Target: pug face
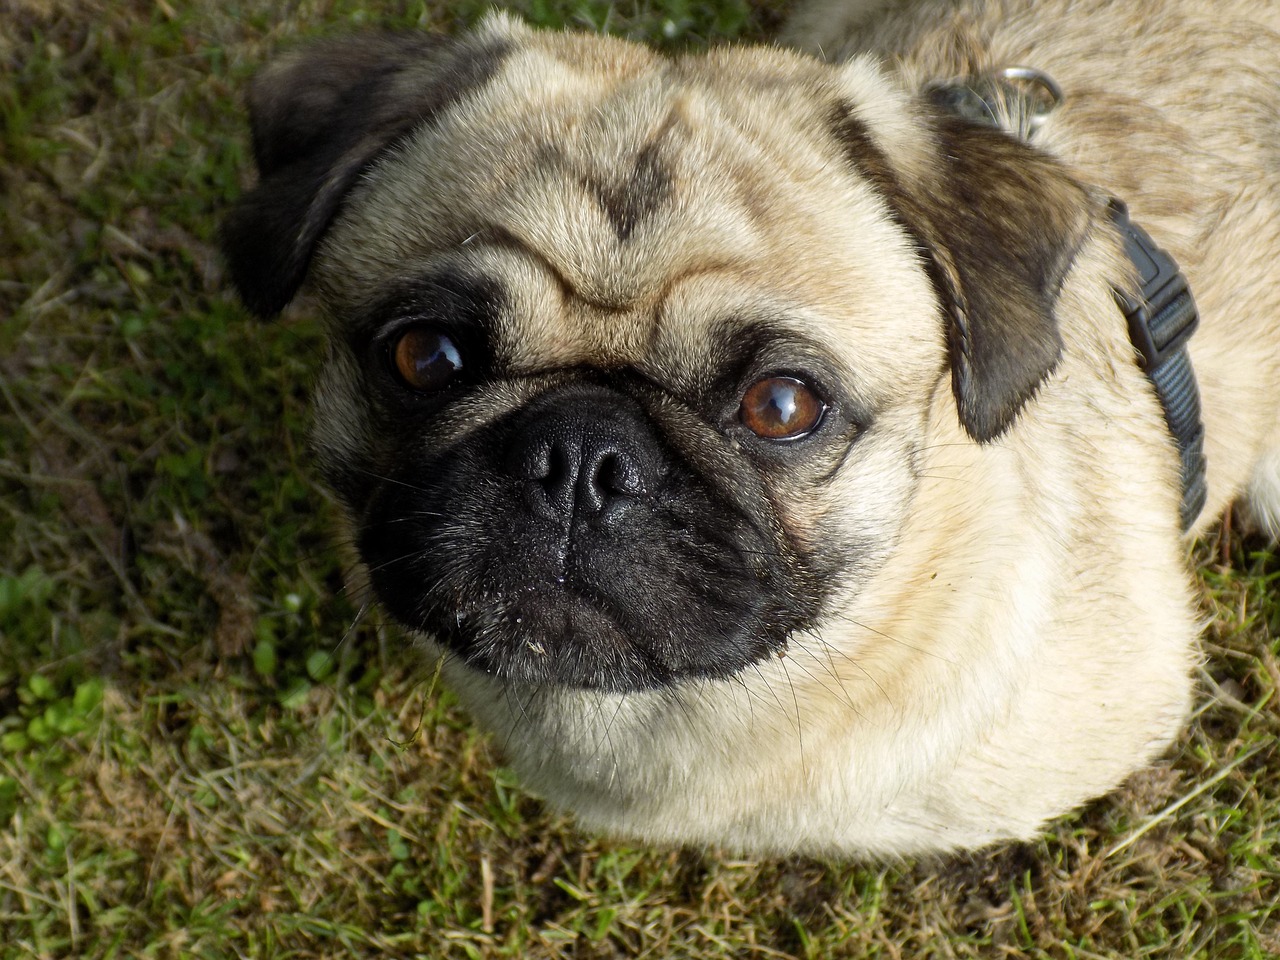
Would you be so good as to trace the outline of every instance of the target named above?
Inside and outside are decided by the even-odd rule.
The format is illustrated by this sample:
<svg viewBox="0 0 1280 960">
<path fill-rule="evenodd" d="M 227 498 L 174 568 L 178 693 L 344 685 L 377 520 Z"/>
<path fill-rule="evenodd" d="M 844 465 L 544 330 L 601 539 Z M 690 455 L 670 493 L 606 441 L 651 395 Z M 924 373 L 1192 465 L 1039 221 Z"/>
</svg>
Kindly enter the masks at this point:
<svg viewBox="0 0 1280 960">
<path fill-rule="evenodd" d="M 320 227 L 309 269 L 334 328 L 332 356 L 319 393 L 316 438 L 328 481 L 339 492 L 355 523 L 360 555 L 386 608 L 404 624 L 499 680 L 635 691 L 695 678 L 727 678 L 771 655 L 782 655 L 795 631 L 815 627 L 834 600 L 844 603 L 892 549 L 914 487 L 927 410 L 939 383 L 949 378 L 946 338 L 919 241 L 848 155 L 861 149 L 882 163 L 826 66 L 781 54 L 670 62 L 642 48 L 604 39 L 530 34 L 505 20 L 447 50 L 377 46 L 316 51 L 260 81 L 261 98 L 299 99 L 291 69 L 377 60 L 404 101 L 381 109 L 392 115 L 419 109 L 425 90 L 441 104 L 429 119 L 397 129 L 394 137 L 333 129 L 377 109 L 362 98 L 346 75 L 333 79 L 345 102 L 326 105 L 311 136 L 376 142 Z M 437 90 L 423 63 L 469 62 L 472 83 L 450 94 Z M 362 97 L 383 105 L 393 94 L 370 85 Z M 302 122 L 296 105 L 287 110 L 291 129 Z"/>
<path fill-rule="evenodd" d="M 746 171 L 708 162 L 715 155 L 741 156 L 743 144 L 687 132 L 674 97 L 643 84 L 608 107 L 637 126 L 623 133 L 636 158 L 594 160 L 593 151 L 608 129 L 590 128 L 599 103 L 574 97 L 558 107 L 554 128 L 578 132 L 541 141 L 498 129 L 464 139 L 464 156 L 434 129 L 381 160 L 323 246 L 315 274 L 342 319 L 348 346 L 344 367 L 359 374 L 327 378 L 321 411 L 361 410 L 360 447 L 334 450 L 323 417 L 317 428 L 329 478 L 359 518 L 358 541 L 376 592 L 400 621 L 442 641 L 470 665 L 503 680 L 632 691 L 698 677 L 724 678 L 784 649 L 791 633 L 815 622 L 831 592 L 864 576 L 890 546 L 912 486 L 911 466 L 927 393 L 895 397 L 895 382 L 936 382 L 944 366 L 937 328 L 915 334 L 933 345 L 924 355 L 881 365 L 856 340 L 832 341 L 835 310 L 776 273 L 815 273 L 790 235 L 754 218 L 736 183 Z M 849 299 L 865 317 L 881 316 L 892 306 L 880 267 L 849 255 L 827 274 L 832 298 Z M 928 296 L 904 249 L 897 289 Z M 384 251 L 362 239 L 377 224 L 393 245 Z M 838 494 L 852 485 L 877 490 L 848 504 Z M 813 211 L 816 231 L 839 230 L 837 219 Z M 346 265 L 353 250 L 370 269 L 355 278 Z M 473 197 L 476 181 L 498 185 L 488 197 Z M 803 204 L 767 182 L 775 202 Z M 439 183 L 468 172 L 456 193 Z M 513 141 L 531 154 L 510 162 Z M 538 103 L 528 90 L 522 116 Z"/>
</svg>

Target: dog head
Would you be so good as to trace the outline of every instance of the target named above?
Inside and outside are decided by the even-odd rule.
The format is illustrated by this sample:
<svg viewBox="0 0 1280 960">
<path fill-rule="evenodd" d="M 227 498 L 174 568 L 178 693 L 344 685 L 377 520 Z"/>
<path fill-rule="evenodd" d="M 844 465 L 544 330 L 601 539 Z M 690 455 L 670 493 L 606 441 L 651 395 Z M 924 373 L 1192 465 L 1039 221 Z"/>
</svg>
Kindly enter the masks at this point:
<svg viewBox="0 0 1280 960">
<path fill-rule="evenodd" d="M 820 630 L 893 552 L 915 490 L 930 419 L 943 408 L 975 444 L 997 442 L 1055 366 L 1060 346 L 1053 303 L 1088 224 L 1084 192 L 1051 161 L 1001 134 L 940 115 L 860 60 L 839 68 L 781 50 L 725 50 L 673 60 L 619 39 L 535 32 L 501 16 L 460 38 L 381 36 L 334 40 L 293 52 L 259 75 L 249 96 L 260 181 L 228 218 L 222 235 L 234 282 L 248 306 L 264 316 L 279 311 L 306 281 L 329 320 L 332 344 L 317 395 L 315 439 L 325 475 L 347 508 L 376 596 L 398 620 L 498 681 L 626 691 L 732 677 L 784 649 L 796 630 Z"/>
</svg>

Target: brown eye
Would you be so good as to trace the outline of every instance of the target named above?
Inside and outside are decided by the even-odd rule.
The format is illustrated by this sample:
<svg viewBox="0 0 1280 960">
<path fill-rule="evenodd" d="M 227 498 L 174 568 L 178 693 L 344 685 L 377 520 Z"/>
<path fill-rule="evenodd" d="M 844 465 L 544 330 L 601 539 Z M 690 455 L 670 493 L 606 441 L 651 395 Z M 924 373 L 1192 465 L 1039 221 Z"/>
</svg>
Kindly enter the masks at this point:
<svg viewBox="0 0 1280 960">
<path fill-rule="evenodd" d="M 739 414 L 742 423 L 760 438 L 771 440 L 789 440 L 801 437 L 813 431 L 819 424 L 825 411 L 825 404 L 804 382 L 790 377 L 770 377 L 753 384 L 745 393 L 741 402 Z"/>
<path fill-rule="evenodd" d="M 416 327 L 406 330 L 395 343 L 392 356 L 396 372 L 407 385 L 419 391 L 433 392 L 441 390 L 448 386 L 463 366 L 461 356 L 456 344 L 449 336 L 437 330 Z"/>
</svg>

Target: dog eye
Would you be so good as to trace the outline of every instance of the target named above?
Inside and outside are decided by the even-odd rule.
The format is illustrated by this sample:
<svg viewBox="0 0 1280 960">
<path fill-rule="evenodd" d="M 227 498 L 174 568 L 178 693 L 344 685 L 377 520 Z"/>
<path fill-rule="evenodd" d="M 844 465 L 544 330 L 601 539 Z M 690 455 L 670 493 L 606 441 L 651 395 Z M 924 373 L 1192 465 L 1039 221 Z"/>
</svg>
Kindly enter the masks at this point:
<svg viewBox="0 0 1280 960">
<path fill-rule="evenodd" d="M 797 439 L 811 433 L 821 421 L 827 406 L 805 383 L 792 377 L 777 376 L 763 379 L 750 386 L 743 396 L 739 411 L 739 418 L 744 425 L 762 439 L 779 441 Z"/>
<path fill-rule="evenodd" d="M 431 392 L 439 391 L 448 386 L 463 367 L 460 351 L 452 338 L 438 330 L 422 327 L 413 327 L 404 332 L 394 344 L 392 351 L 392 358 L 396 373 L 409 386 L 418 391 Z"/>
</svg>

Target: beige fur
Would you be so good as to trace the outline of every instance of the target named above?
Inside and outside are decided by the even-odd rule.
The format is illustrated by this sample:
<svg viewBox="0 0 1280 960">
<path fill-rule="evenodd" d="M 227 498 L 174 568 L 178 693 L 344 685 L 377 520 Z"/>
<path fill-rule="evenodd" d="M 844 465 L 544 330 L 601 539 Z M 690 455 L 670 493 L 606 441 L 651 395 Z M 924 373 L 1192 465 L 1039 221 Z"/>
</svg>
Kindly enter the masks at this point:
<svg viewBox="0 0 1280 960">
<path fill-rule="evenodd" d="M 968 847 L 1034 834 L 1046 820 L 1108 790 L 1170 745 L 1189 711 L 1199 615 L 1177 523 L 1177 461 L 1152 388 L 1137 366 L 1111 291 L 1129 275 L 1107 222 L 1063 186 L 1063 220 L 1085 225 L 1055 305 L 1063 358 L 1002 436 L 980 444 L 964 431 L 953 390 L 939 302 L 916 250 L 875 183 L 853 170 L 828 129 L 832 103 L 847 103 L 892 166 L 908 206 L 929 213 L 953 200 L 928 194 L 939 160 L 915 94 L 923 82 L 1013 63 L 1041 67 L 1061 82 L 1069 98 L 1036 139 L 1076 182 L 1118 195 L 1187 271 L 1204 317 L 1191 346 L 1208 428 L 1209 501 L 1197 533 L 1248 488 L 1267 523 L 1280 515 L 1280 7 L 1262 2 L 1046 0 L 976 4 L 920 1 L 851 36 L 835 2 L 817 2 L 795 20 L 789 39 L 839 62 L 834 67 L 781 49 L 728 49 L 672 62 L 617 39 L 536 32 L 500 15 L 485 22 L 475 43 L 501 39 L 509 51 L 491 79 L 406 136 L 362 176 L 320 244 L 310 276 L 336 332 L 398 278 L 450 263 L 499 278 L 512 300 L 495 335 L 519 374 L 445 419 L 441 433 L 455 437 L 525 402 L 570 365 L 634 368 L 680 392 L 698 383 L 713 334 L 725 321 L 763 313 L 829 345 L 851 390 L 881 412 L 832 482 L 817 483 L 828 462 L 765 478 L 768 491 L 796 543 L 873 544 L 817 627 L 793 638 L 786 653 L 726 681 L 689 681 L 661 691 L 623 694 L 504 685 L 448 657 L 446 678 L 532 788 L 594 829 L 660 842 L 718 843 L 744 851 L 891 854 Z M 318 400 L 317 445 L 332 464 L 371 456 L 360 372 L 337 345 Z M 671 173 L 670 197 L 637 221 L 625 242 L 580 177 L 609 177 L 654 142 Z"/>
</svg>

